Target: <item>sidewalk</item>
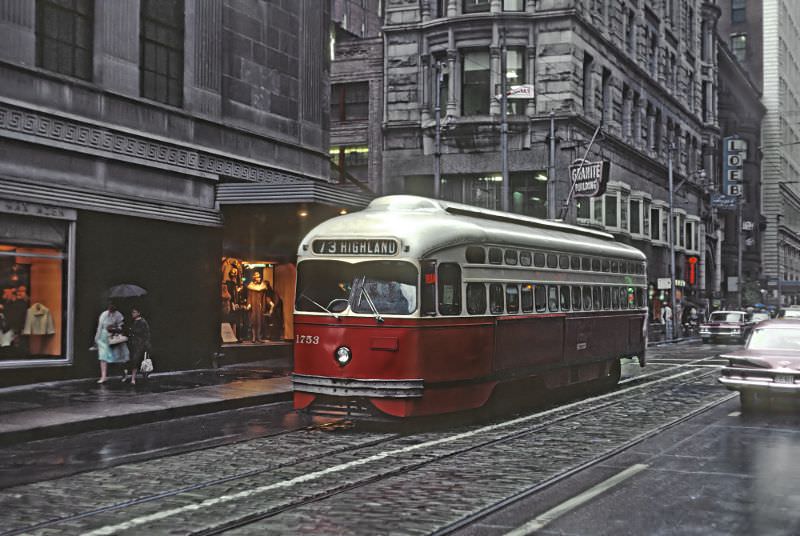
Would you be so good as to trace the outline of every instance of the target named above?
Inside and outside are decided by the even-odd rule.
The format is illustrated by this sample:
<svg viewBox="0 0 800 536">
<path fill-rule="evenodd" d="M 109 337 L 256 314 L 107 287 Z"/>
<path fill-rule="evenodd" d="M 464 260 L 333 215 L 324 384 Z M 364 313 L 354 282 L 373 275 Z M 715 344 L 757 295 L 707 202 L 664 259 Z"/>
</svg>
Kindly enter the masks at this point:
<svg viewBox="0 0 800 536">
<path fill-rule="evenodd" d="M 0 388 L 0 445 L 4 445 L 101 429 L 116 428 L 192 415 L 197 415 L 291 399 L 290 359 L 273 359 L 264 361 L 230 365 L 217 369 L 206 369 L 152 374 L 148 380 L 141 380 L 134 386 L 121 382 L 119 377 L 112 377 L 106 384 L 98 385 L 95 378 L 42 383 L 16 387 Z"/>
</svg>

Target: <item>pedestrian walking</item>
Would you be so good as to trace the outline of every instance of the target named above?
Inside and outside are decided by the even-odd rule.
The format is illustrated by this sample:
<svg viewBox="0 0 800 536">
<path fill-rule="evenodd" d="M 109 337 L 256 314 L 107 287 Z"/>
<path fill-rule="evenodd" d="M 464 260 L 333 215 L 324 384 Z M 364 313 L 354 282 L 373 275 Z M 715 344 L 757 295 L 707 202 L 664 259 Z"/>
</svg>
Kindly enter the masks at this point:
<svg viewBox="0 0 800 536">
<path fill-rule="evenodd" d="M 122 336 L 124 317 L 117 309 L 113 302 L 109 302 L 107 309 L 100 314 L 95 339 L 95 345 L 98 351 L 98 357 L 100 365 L 100 379 L 96 382 L 100 384 L 107 382 L 109 364 L 119 364 L 126 363 L 129 359 L 129 351 L 126 342 L 126 338 Z"/>
<path fill-rule="evenodd" d="M 665 324 L 666 334 L 667 341 L 673 339 L 673 312 L 669 304 L 665 303 L 662 307 L 662 324 Z"/>
<path fill-rule="evenodd" d="M 128 344 L 130 352 L 130 358 L 132 369 L 130 383 L 135 386 L 137 373 L 147 353 L 151 352 L 151 343 L 150 328 L 148 323 L 137 308 L 132 308 L 131 313 L 132 323 L 129 329 L 129 337 Z"/>
</svg>

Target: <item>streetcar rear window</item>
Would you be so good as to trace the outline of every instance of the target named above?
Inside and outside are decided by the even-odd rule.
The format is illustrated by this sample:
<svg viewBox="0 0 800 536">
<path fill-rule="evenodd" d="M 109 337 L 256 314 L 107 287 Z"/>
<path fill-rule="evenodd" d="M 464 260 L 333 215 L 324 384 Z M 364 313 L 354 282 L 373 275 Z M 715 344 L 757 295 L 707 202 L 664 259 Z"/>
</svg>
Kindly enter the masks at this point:
<svg viewBox="0 0 800 536">
<path fill-rule="evenodd" d="M 560 255 L 559 258 L 559 268 L 563 270 L 569 269 L 570 267 L 569 256 L 567 255 Z"/>
<path fill-rule="evenodd" d="M 585 271 L 590 271 L 591 269 L 591 262 L 590 258 L 586 257 L 582 257 L 581 260 L 581 269 Z"/>
<path fill-rule="evenodd" d="M 385 314 L 408 315 L 417 310 L 417 289 L 419 274 L 417 268 L 413 264 L 402 261 L 369 261 L 350 263 L 332 260 L 314 260 L 300 261 L 297 270 L 297 294 L 294 307 L 298 311 L 324 313 L 341 313 L 349 307 L 351 311 L 361 314 Z"/>
<path fill-rule="evenodd" d="M 573 255 L 570 259 L 571 269 L 574 270 L 580 270 L 581 268 L 581 264 L 580 257 L 574 256 Z"/>
<path fill-rule="evenodd" d="M 570 297 L 570 287 L 566 285 L 560 286 L 560 307 L 562 311 L 566 311 L 570 310 L 571 306 Z"/>
<path fill-rule="evenodd" d="M 523 284 L 521 288 L 521 307 L 523 313 L 529 313 L 533 311 L 534 296 L 533 295 L 533 285 L 529 284 Z"/>
<path fill-rule="evenodd" d="M 459 265 L 455 263 L 442 263 L 438 269 L 438 306 L 439 314 L 444 315 L 457 315 L 461 314 L 461 269 Z"/>
<path fill-rule="evenodd" d="M 504 292 L 503 285 L 499 283 L 491 283 L 489 287 L 489 294 L 490 312 L 493 314 L 502 314 L 505 308 L 504 299 Z"/>
<path fill-rule="evenodd" d="M 572 286 L 572 306 L 574 310 L 580 310 L 582 302 L 581 297 L 581 288 L 578 286 Z"/>
<path fill-rule="evenodd" d="M 588 286 L 583 286 L 583 309 L 588 311 L 592 309 L 592 289 Z"/>
<path fill-rule="evenodd" d="M 486 261 L 486 255 L 485 251 L 483 247 L 475 246 L 467 246 L 465 254 L 466 262 L 474 264 L 484 264 Z"/>
<path fill-rule="evenodd" d="M 521 267 L 522 266 L 531 266 L 532 262 L 531 252 L 527 251 L 521 251 L 519 257 Z"/>
<path fill-rule="evenodd" d="M 490 264 L 502 264 L 503 254 L 501 248 L 489 248 L 489 251 L 488 255 Z"/>
<path fill-rule="evenodd" d="M 611 298 L 612 308 L 615 309 L 619 309 L 620 307 L 619 293 L 617 287 L 612 287 L 611 290 Z"/>
<path fill-rule="evenodd" d="M 506 309 L 508 313 L 519 313 L 519 290 L 517 284 L 506 284 Z"/>
<path fill-rule="evenodd" d="M 639 308 L 644 306 L 644 292 L 642 288 L 637 288 L 635 289 L 636 297 L 636 304 Z"/>
<path fill-rule="evenodd" d="M 610 287 L 606 286 L 602 288 L 602 305 L 603 309 L 611 309 L 611 291 Z"/>
<path fill-rule="evenodd" d="M 614 273 L 618 273 L 619 271 L 619 265 L 618 261 L 614 260 L 615 261 L 611 261 L 611 272 Z"/>
<path fill-rule="evenodd" d="M 592 271 L 600 271 L 601 269 L 601 263 L 599 258 L 592 258 Z"/>
<path fill-rule="evenodd" d="M 478 315 L 486 313 L 487 300 L 486 293 L 486 287 L 484 283 L 467 283 L 467 310 L 470 315 Z"/>
<path fill-rule="evenodd" d="M 558 259 L 557 255 L 553 254 L 547 254 L 547 267 L 553 269 L 558 268 Z"/>
<path fill-rule="evenodd" d="M 605 272 L 609 272 L 610 270 L 610 261 L 607 259 L 602 259 L 602 271 Z"/>
<path fill-rule="evenodd" d="M 593 309 L 598 310 L 602 309 L 601 288 L 599 287 L 592 287 Z"/>
<path fill-rule="evenodd" d="M 536 252 L 535 254 L 534 252 L 534 266 L 537 267 L 544 267 L 546 263 L 545 260 L 545 254 L 540 252 Z"/>
<path fill-rule="evenodd" d="M 515 250 L 506 249 L 505 254 L 504 260 L 507 265 L 518 265 L 518 252 Z"/>
</svg>

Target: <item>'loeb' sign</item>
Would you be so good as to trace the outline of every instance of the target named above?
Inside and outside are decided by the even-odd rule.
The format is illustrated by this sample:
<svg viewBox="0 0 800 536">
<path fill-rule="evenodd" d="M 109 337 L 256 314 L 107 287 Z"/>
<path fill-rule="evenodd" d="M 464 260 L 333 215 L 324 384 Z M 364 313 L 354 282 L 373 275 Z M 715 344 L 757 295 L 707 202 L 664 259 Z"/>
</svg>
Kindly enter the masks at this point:
<svg viewBox="0 0 800 536">
<path fill-rule="evenodd" d="M 569 168 L 570 177 L 574 185 L 574 197 L 593 197 L 601 195 L 605 192 L 607 183 L 609 179 L 610 163 L 609 161 L 590 162 L 585 160 L 577 159 Z"/>
<path fill-rule="evenodd" d="M 398 244 L 396 240 L 392 239 L 317 239 L 312 242 L 312 249 L 315 254 L 330 255 L 395 255 L 398 251 Z"/>
</svg>

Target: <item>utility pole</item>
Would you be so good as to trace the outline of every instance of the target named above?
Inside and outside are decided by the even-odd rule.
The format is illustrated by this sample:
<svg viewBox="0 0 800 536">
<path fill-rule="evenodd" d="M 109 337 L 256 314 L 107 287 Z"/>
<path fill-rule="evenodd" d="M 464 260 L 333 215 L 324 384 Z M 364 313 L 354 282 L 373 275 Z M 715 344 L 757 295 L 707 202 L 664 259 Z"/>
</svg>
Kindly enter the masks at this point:
<svg viewBox="0 0 800 536">
<path fill-rule="evenodd" d="M 441 91 L 442 63 L 437 60 L 435 64 L 435 96 L 434 100 L 435 106 L 435 138 L 434 161 L 434 198 L 439 199 L 441 195 L 441 103 Z"/>
<path fill-rule="evenodd" d="M 776 229 L 777 261 L 777 309 L 776 314 L 779 313 L 782 306 L 782 278 L 781 255 L 782 244 L 780 236 L 780 226 L 781 216 L 779 213 L 776 217 Z"/>
<path fill-rule="evenodd" d="M 555 179 L 555 113 L 553 109 L 550 112 L 550 133 L 548 177 L 547 190 L 548 196 L 547 200 L 548 214 L 548 219 L 556 219 L 557 215 L 558 206 L 556 202 L 556 193 L 557 187 Z"/>
<path fill-rule="evenodd" d="M 507 54 L 505 29 L 503 27 L 501 37 L 501 107 L 501 141 L 502 175 L 502 184 L 501 189 L 502 201 L 501 206 L 503 212 L 509 212 L 510 191 L 508 165 L 508 140 L 507 111 L 507 90 L 506 86 Z"/>
<path fill-rule="evenodd" d="M 670 249 L 670 279 L 671 301 L 672 317 L 671 321 L 672 325 L 672 333 L 670 334 L 673 340 L 676 336 L 678 323 L 676 321 L 677 312 L 676 307 L 675 263 L 675 239 L 674 218 L 673 214 L 674 202 L 673 169 L 673 152 L 675 148 L 673 143 L 670 143 L 668 150 L 668 174 L 669 204 L 668 237 Z"/>
</svg>

